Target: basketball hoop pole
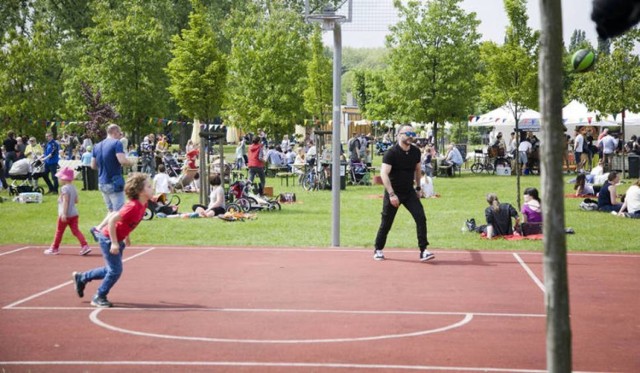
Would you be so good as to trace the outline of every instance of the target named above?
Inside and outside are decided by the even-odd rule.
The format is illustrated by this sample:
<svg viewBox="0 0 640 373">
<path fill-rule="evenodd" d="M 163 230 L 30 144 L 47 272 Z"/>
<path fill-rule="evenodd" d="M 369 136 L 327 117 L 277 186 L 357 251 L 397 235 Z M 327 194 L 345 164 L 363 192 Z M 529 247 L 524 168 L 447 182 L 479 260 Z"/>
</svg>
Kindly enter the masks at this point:
<svg viewBox="0 0 640 373">
<path fill-rule="evenodd" d="M 341 113 L 341 65 L 342 53 L 341 28 L 339 22 L 333 22 L 334 44 L 333 77 L 333 96 L 332 157 L 332 200 L 333 204 L 332 217 L 332 247 L 340 247 L 340 182 L 341 162 L 340 155 L 341 143 L 340 139 Z"/>
<path fill-rule="evenodd" d="M 336 8 L 332 6 L 325 6 L 321 14 L 311 14 L 309 4 L 309 0 L 305 0 L 305 17 L 307 21 L 322 22 L 323 30 L 333 30 L 334 40 L 333 77 L 332 144 L 332 163 L 331 174 L 332 196 L 332 247 L 340 247 L 340 191 L 341 167 L 341 141 L 340 137 L 341 131 L 341 74 L 342 68 L 341 64 L 342 54 L 341 22 L 351 22 L 352 4 L 352 0 L 345 0 L 338 8 L 348 1 L 348 17 L 336 14 Z"/>
</svg>

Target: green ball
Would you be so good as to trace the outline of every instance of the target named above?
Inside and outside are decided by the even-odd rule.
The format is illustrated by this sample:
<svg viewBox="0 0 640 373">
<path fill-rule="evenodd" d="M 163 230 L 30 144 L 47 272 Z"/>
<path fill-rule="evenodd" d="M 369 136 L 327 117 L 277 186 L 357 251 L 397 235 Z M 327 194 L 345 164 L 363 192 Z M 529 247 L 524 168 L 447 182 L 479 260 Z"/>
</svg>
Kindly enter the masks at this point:
<svg viewBox="0 0 640 373">
<path fill-rule="evenodd" d="M 594 52 L 588 49 L 582 49 L 575 52 L 572 57 L 572 65 L 575 72 L 584 72 L 589 71 L 593 67 L 595 63 L 596 57 Z"/>
</svg>

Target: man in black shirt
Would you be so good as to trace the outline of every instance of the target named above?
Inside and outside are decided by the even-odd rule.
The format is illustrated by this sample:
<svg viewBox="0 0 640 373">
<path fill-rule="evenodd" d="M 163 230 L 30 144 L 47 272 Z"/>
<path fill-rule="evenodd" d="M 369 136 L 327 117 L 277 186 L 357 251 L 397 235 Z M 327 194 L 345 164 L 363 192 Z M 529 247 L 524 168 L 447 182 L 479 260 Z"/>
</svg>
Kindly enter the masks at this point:
<svg viewBox="0 0 640 373">
<path fill-rule="evenodd" d="M 16 149 L 17 141 L 15 138 L 15 133 L 12 131 L 8 131 L 8 138 L 4 140 L 3 144 L 5 149 L 5 158 L 4 171 L 5 177 L 8 177 L 10 169 L 13 163 L 17 160 L 16 155 Z"/>
<path fill-rule="evenodd" d="M 427 223 L 423 207 L 419 199 L 422 193 L 420 187 L 421 170 L 420 165 L 421 154 L 419 149 L 411 143 L 416 136 L 414 129 L 408 125 L 400 127 L 397 137 L 397 143 L 386 152 L 383 158 L 380 174 L 385 190 L 383 204 L 381 223 L 376 237 L 374 257 L 375 260 L 384 260 L 383 250 L 397 211 L 400 204 L 404 205 L 411 214 L 416 223 L 418 244 L 420 251 L 420 261 L 432 260 L 436 257 L 427 250 Z"/>
</svg>

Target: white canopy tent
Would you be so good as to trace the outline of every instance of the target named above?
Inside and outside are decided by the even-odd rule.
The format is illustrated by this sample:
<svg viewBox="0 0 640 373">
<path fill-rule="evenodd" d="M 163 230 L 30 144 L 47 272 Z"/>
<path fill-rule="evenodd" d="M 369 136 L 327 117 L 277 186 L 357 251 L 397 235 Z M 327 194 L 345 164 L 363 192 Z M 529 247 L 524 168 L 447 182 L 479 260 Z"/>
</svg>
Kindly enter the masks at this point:
<svg viewBox="0 0 640 373">
<path fill-rule="evenodd" d="M 598 120 L 599 113 L 597 112 L 589 111 L 585 105 L 575 100 L 573 100 L 563 108 L 563 123 L 567 129 L 567 133 L 572 133 L 575 128 L 581 126 L 593 126 L 598 127 L 619 126 L 615 121 L 606 120 Z"/>
<path fill-rule="evenodd" d="M 501 127 L 511 130 L 515 129 L 514 108 L 512 104 L 508 104 L 484 114 L 476 116 L 470 116 L 468 124 L 471 127 L 484 127 L 491 126 L 496 128 Z M 525 109 L 518 112 L 519 124 L 519 129 L 526 131 L 538 131 L 540 128 L 540 119 L 541 115 L 536 111 L 529 109 Z"/>
</svg>

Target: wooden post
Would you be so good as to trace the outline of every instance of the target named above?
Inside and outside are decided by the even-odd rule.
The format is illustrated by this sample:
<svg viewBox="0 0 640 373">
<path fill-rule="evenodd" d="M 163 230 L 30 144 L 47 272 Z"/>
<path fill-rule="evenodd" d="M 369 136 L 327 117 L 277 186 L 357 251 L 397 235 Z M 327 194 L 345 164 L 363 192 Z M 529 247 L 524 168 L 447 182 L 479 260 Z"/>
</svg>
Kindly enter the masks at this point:
<svg viewBox="0 0 640 373">
<path fill-rule="evenodd" d="M 562 115 L 563 96 L 562 91 L 562 58 L 563 54 L 561 1 L 556 0 L 540 0 L 541 22 L 539 81 L 539 99 L 541 110 L 542 138 L 542 179 L 544 247 L 544 264 L 545 300 L 547 316 L 547 371 L 552 372 L 572 372 L 571 332 L 569 314 L 569 295 L 568 288 L 564 210 L 564 193 L 558 191 L 564 190 L 562 174 L 562 154 L 564 150 L 564 141 Z"/>
</svg>

